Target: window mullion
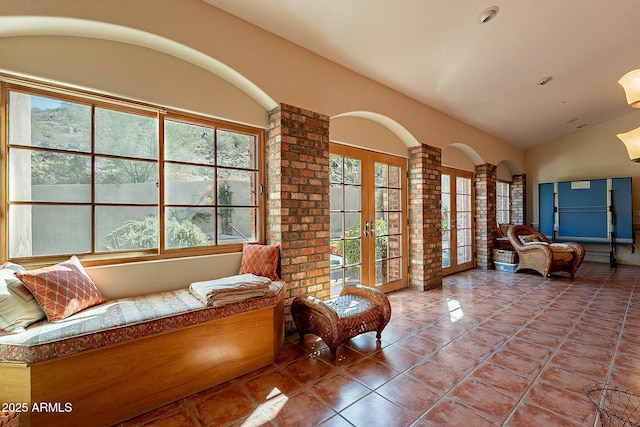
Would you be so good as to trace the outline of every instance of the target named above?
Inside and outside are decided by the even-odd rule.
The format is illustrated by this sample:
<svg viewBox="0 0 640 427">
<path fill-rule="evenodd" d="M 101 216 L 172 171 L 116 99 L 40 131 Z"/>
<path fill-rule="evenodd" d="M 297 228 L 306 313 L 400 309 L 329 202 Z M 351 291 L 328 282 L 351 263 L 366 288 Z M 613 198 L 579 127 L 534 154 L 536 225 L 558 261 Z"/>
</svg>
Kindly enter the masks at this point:
<svg viewBox="0 0 640 427">
<path fill-rule="evenodd" d="M 158 239 L 159 244 L 158 249 L 159 253 L 164 253 L 166 247 L 165 240 L 166 235 L 165 230 L 165 217 L 166 213 L 165 204 L 165 178 L 164 169 L 165 145 L 164 130 L 165 114 L 161 112 L 157 114 L 158 120 L 158 182 L 157 186 L 158 188 L 158 229 L 159 234 Z"/>
<path fill-rule="evenodd" d="M 218 150 L 218 136 L 217 127 L 214 127 L 213 136 L 213 164 L 214 168 L 213 181 L 213 217 L 214 227 L 213 225 L 215 239 L 213 244 L 218 245 L 219 243 L 218 222 L 219 218 L 218 211 L 219 213 L 218 199 L 219 201 L 218 194 Z"/>
<path fill-rule="evenodd" d="M 96 158 L 95 117 L 95 104 L 91 104 L 91 109 L 91 252 L 93 255 L 96 251 L 96 164 L 95 166 Z"/>
</svg>

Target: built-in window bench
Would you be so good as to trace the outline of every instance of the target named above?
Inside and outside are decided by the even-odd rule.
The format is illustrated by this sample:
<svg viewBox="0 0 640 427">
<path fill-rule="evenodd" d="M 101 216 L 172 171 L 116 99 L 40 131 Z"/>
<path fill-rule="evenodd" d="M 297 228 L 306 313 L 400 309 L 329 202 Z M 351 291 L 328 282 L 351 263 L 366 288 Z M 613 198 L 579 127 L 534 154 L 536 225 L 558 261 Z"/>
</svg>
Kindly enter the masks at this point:
<svg viewBox="0 0 640 427">
<path fill-rule="evenodd" d="M 273 282 L 274 295 L 238 302 L 220 307 L 207 307 L 185 289 L 120 299 L 89 308 L 58 322 L 43 321 L 29 326 L 24 333 L 0 336 L 0 402 L 19 404 L 29 410 L 20 417 L 21 425 L 112 425 L 267 365 L 273 362 L 284 340 L 284 287 L 282 282 Z"/>
</svg>

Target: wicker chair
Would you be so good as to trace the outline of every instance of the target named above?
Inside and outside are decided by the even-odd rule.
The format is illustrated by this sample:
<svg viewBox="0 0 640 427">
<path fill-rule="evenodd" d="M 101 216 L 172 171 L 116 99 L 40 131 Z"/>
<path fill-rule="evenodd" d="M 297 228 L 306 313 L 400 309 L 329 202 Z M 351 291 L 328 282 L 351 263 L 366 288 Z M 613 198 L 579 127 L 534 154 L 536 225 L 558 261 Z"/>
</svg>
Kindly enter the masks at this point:
<svg viewBox="0 0 640 427">
<path fill-rule="evenodd" d="M 585 250 L 581 244 L 574 242 L 552 243 L 540 232 L 530 227 L 523 225 L 516 225 L 509 228 L 507 232 L 507 236 L 519 256 L 519 264 L 516 271 L 527 269 L 534 270 L 540 273 L 543 277 L 547 278 L 549 274 L 559 271 L 563 271 L 569 273 L 572 279 L 584 259 Z"/>
<path fill-rule="evenodd" d="M 365 332 L 376 331 L 376 338 L 380 341 L 382 332 L 390 320 L 391 314 L 391 307 L 386 295 L 379 290 L 359 285 L 345 286 L 342 290 L 339 297 L 328 301 L 322 301 L 311 296 L 295 298 L 291 306 L 291 313 L 298 330 L 301 343 L 304 342 L 304 336 L 309 333 L 317 335 L 326 343 L 330 350 L 330 358 L 333 362 L 336 357 L 336 351 L 339 346 L 350 339 Z"/>
</svg>

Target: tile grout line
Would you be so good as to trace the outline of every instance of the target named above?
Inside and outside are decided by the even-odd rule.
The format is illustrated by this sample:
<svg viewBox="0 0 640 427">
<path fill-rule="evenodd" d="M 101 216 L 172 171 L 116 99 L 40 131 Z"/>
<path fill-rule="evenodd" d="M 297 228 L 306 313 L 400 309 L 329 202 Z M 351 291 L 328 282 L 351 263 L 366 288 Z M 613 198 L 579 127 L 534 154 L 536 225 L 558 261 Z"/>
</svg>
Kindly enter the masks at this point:
<svg viewBox="0 0 640 427">
<path fill-rule="evenodd" d="M 565 334 L 562 340 L 558 344 L 552 354 L 548 358 L 536 376 L 532 380 L 527 388 L 523 393 L 512 410 L 507 416 L 501 425 L 506 426 L 534 386 L 538 382 L 539 378 L 544 370 L 550 363 L 554 356 L 559 352 L 561 347 L 567 340 L 568 335 L 572 332 L 589 307 L 605 285 L 613 273 L 611 271 L 609 274 L 600 285 L 597 292 L 593 295 L 580 314 L 580 316 L 575 320 L 573 324 Z M 557 300 L 560 296 L 566 292 L 569 288 L 567 288 L 552 301 L 553 302 Z M 557 414 L 564 418 L 568 418 L 565 415 Z M 574 286 L 573 282 L 570 287 Z"/>
<path fill-rule="evenodd" d="M 538 373 L 531 381 L 529 385 L 501 425 L 506 425 L 531 389 L 535 384 L 544 370 L 550 363 L 553 358 L 560 350 L 560 348 L 567 340 L 568 335 L 572 332 L 589 307 L 597 297 L 613 274 L 612 270 L 599 286 L 597 290 L 585 305 L 585 307 L 567 331 Z M 499 351 L 521 331 L 536 318 L 532 317 L 516 331 L 509 336 L 509 339 L 502 344 L 485 358 L 478 365 L 447 391 L 426 410 L 417 417 L 410 425 L 414 426 L 430 411 L 445 398 L 449 396 L 451 391 L 459 384 L 463 381 L 471 377 L 473 373 L 486 363 L 493 355 Z M 536 316 L 548 308 L 570 289 L 575 286 L 575 279 L 574 282 L 565 287 L 563 291 L 551 300 L 548 303 L 535 313 Z M 432 354 L 440 350 L 463 335 L 480 327 L 480 323 L 472 328 L 458 335 L 446 343 L 440 346 Z M 512 306 L 524 296 L 534 292 L 535 289 L 545 286 L 545 281 L 507 306 L 500 311 Z M 459 403 L 477 413 L 484 414 L 483 412 L 467 405 L 460 401 Z M 482 298 L 483 299 L 489 298 L 493 293 Z M 564 415 L 559 414 L 561 417 L 569 419 Z M 421 364 L 418 361 L 414 366 Z M 422 360 L 427 359 L 426 355 Z"/>
<path fill-rule="evenodd" d="M 397 374 L 393 378 L 403 375 L 409 370 L 427 360 L 437 352 L 457 341 L 468 333 L 474 331 L 487 331 L 492 332 L 488 325 L 480 326 L 485 322 L 504 310 L 511 310 L 509 314 L 517 317 L 525 312 L 529 312 L 524 324 L 510 333 L 495 333 L 503 336 L 506 340 L 499 345 L 485 357 L 479 352 L 478 364 L 472 366 L 471 370 L 445 392 L 438 391 L 440 397 L 426 411 L 419 413 L 413 421 L 409 421 L 407 425 L 430 425 L 428 421 L 422 418 L 431 411 L 446 398 L 453 399 L 459 404 L 488 420 L 494 420 L 495 418 L 486 416 L 493 414 L 474 407 L 460 401 L 451 394 L 463 381 L 471 379 L 490 386 L 501 393 L 512 396 L 517 399 L 515 405 L 502 423 L 504 425 L 514 421 L 513 417 L 518 408 L 522 408 L 526 398 L 539 381 L 544 370 L 550 365 L 553 358 L 562 353 L 578 355 L 582 353 L 577 350 L 569 352 L 560 349 L 564 344 L 572 341 L 567 337 L 580 326 L 582 320 L 589 320 L 586 330 L 589 324 L 598 325 L 598 310 L 617 314 L 624 313 L 617 336 L 609 334 L 601 336 L 608 336 L 609 346 L 612 350 L 608 352 L 611 356 L 611 361 L 607 367 L 606 358 L 602 357 L 606 362 L 598 363 L 598 371 L 606 371 L 605 385 L 609 382 L 616 371 L 616 358 L 621 354 L 619 348 L 625 344 L 623 333 L 631 328 L 635 323 L 631 323 L 635 318 L 630 310 L 634 304 L 634 300 L 637 296 L 636 285 L 640 283 L 640 266 L 633 270 L 629 271 L 624 270 L 621 274 L 616 274 L 621 270 L 609 270 L 605 271 L 597 270 L 589 270 L 581 278 L 588 278 L 592 272 L 596 273 L 591 284 L 583 290 L 580 288 L 581 280 L 564 283 L 560 282 L 550 283 L 546 279 L 538 283 L 530 282 L 532 286 L 520 294 L 509 291 L 512 286 L 518 284 L 500 280 L 495 283 L 475 283 L 466 287 L 464 282 L 453 283 L 450 289 L 455 292 L 447 296 L 452 298 L 463 297 L 466 291 L 483 290 L 475 295 L 483 295 L 478 299 L 472 298 L 468 301 L 467 308 L 472 306 L 476 303 L 489 299 L 502 293 L 501 301 L 508 302 L 508 305 L 496 305 L 495 312 L 491 313 L 495 309 L 486 309 L 491 315 L 482 319 L 480 323 L 470 323 L 470 327 L 436 348 L 433 352 L 420 358 L 418 362 L 401 370 L 380 360 L 378 362 L 394 370 Z M 519 333 L 536 321 L 537 316 L 541 315 L 554 304 L 557 306 L 552 309 L 562 312 L 562 307 L 559 303 L 559 299 L 566 301 L 567 306 L 576 303 L 583 303 L 584 307 L 581 312 L 571 312 L 577 317 L 569 326 L 564 335 L 554 335 L 561 340 L 557 345 L 549 348 L 550 352 L 544 363 L 523 392 L 519 393 L 505 392 L 479 378 L 472 378 L 473 374 L 484 366 L 489 364 L 488 360 L 516 339 L 520 340 L 523 338 L 515 338 Z M 298 357 L 283 364 L 271 364 L 270 370 L 278 371 L 288 378 L 302 386 L 290 395 L 295 395 L 301 392 L 306 392 L 321 402 L 323 406 L 331 410 L 333 414 L 319 424 L 325 423 L 337 416 L 342 418 L 347 424 L 352 425 L 342 414 L 343 411 L 364 397 L 378 392 L 381 387 L 389 382 L 389 380 L 375 388 L 371 388 L 345 372 L 349 367 L 366 358 L 373 358 L 373 355 L 385 348 L 385 345 L 373 353 L 362 353 L 354 348 L 350 349 L 359 354 L 359 358 L 342 367 L 324 360 L 320 360 L 333 368 L 330 373 L 311 382 L 301 383 L 288 372 L 287 366 L 304 357 L 312 356 L 316 351 Z M 339 411 L 335 409 L 313 392 L 313 385 L 325 378 L 342 373 L 369 389 L 364 396 L 352 401 Z M 230 381 L 238 385 L 243 395 L 248 398 L 263 415 L 267 415 L 261 406 L 257 404 L 240 383 L 239 378 L 235 378 Z M 190 417 L 195 420 L 193 425 L 199 425 L 199 420 L 194 415 L 194 405 L 186 398 L 182 398 Z M 543 297 L 539 299 L 542 304 L 535 306 L 536 298 L 530 298 L 541 292 L 545 290 Z M 516 318 L 512 323 L 504 316 L 505 324 L 515 327 L 519 323 Z M 385 396 L 379 395 L 386 401 L 403 409 L 401 405 L 389 400 Z M 435 302 L 430 301 L 428 305 L 443 303 L 444 295 Z M 414 379 L 430 390 L 435 390 L 427 383 Z M 538 332 L 543 335 L 554 336 L 552 328 L 547 332 Z M 229 426 L 234 425 L 238 421 L 246 420 L 246 416 L 225 425 Z M 268 424 L 277 427 L 275 421 L 267 416 Z M 571 365 L 563 366 L 559 365 L 560 368 L 571 371 Z M 559 415 L 564 419 L 573 420 L 570 415 Z M 531 308 L 537 308 L 536 312 L 529 309 L 527 302 L 532 303 Z M 386 346 L 395 344 L 398 340 L 392 341 L 387 341 Z M 599 415 L 595 416 L 594 427 L 598 424 Z M 470 353 L 455 350 L 457 354 L 465 355 Z M 409 336 L 419 336 L 403 329 L 402 332 L 409 332 Z M 499 289 L 491 289 L 491 285 L 499 285 Z M 595 306 L 600 301 L 606 303 L 599 307 Z M 518 371 L 508 368 L 504 368 L 520 375 Z M 555 414 L 560 414 L 543 406 L 547 410 Z M 411 319 L 411 314 L 407 314 L 402 316 Z M 449 317 L 446 315 L 442 315 L 438 320 Z M 320 357 L 320 349 L 314 357 Z M 606 328 L 597 335 L 605 334 Z M 552 295 L 562 288 L 560 294 Z M 549 381 L 554 379 L 549 378 L 545 382 L 552 385 Z M 518 312 L 517 308 L 522 308 L 522 313 Z M 571 394 L 580 394 L 577 390 Z M 572 302 L 574 296 L 579 298 Z M 515 298 L 509 302 L 508 297 Z M 122 427 L 124 422 L 116 425 Z M 563 315 L 557 318 L 562 321 Z M 518 304 L 518 301 L 523 301 L 523 304 Z M 308 350 L 301 345 L 302 350 Z M 615 325 L 608 329 L 615 329 Z M 158 417 L 165 417 L 159 413 Z M 607 304 L 613 305 L 610 309 Z M 413 351 L 404 350 L 413 354 Z M 591 309 L 592 313 L 586 314 Z M 491 292 L 485 295 L 485 291 Z M 523 355 L 528 353 L 522 351 Z M 459 372 L 459 368 L 454 368 Z M 561 383 L 566 385 L 571 383 Z M 545 299 L 549 302 L 544 303 Z M 537 321 L 544 322 L 542 319 Z M 626 298 L 626 307 L 624 304 Z M 534 344 L 537 342 L 530 341 Z M 427 303 L 426 299 L 423 303 Z M 584 376 L 592 376 L 584 374 Z"/>
<path fill-rule="evenodd" d="M 604 386 L 608 385 L 612 373 L 615 366 L 615 361 L 617 357 L 618 351 L 622 338 L 630 306 L 635 293 L 635 288 L 638 281 L 638 273 L 636 273 L 634 282 L 630 293 L 628 298 L 622 323 L 618 336 L 609 368 L 605 380 Z M 594 427 L 597 427 L 600 417 L 599 411 L 597 411 L 596 417 L 594 421 Z M 601 406 L 606 394 L 603 392 L 599 403 Z"/>
<path fill-rule="evenodd" d="M 549 356 L 536 375 L 530 382 L 525 391 L 521 395 L 510 412 L 501 424 L 502 426 L 506 425 L 521 405 L 525 398 L 538 380 L 544 370 L 549 364 L 564 342 L 569 334 L 575 327 L 575 325 L 582 316 L 597 294 L 597 292 L 588 302 L 580 315 L 576 320 L 571 327 L 565 334 L 563 338 L 557 345 L 554 350 Z M 544 307 L 536 313 L 536 316 L 548 308 L 564 294 L 569 289 L 575 284 L 571 282 L 571 285 L 567 287 Z M 534 321 L 536 317 L 533 317 L 515 333 L 512 336 L 509 341 L 514 337 L 528 325 Z M 538 288 L 544 286 L 543 282 Z M 545 280 L 549 280 L 547 277 Z"/>
<path fill-rule="evenodd" d="M 518 329 L 510 335 L 508 339 L 486 357 L 473 369 L 448 390 L 442 394 L 440 398 L 417 418 L 413 425 L 426 415 L 430 411 L 445 398 L 449 396 L 451 391 L 459 384 L 463 381 L 469 378 L 495 354 L 501 350 L 516 334 L 523 330 L 526 326 L 532 322 L 534 318 L 531 318 Z M 537 314 L 549 307 L 561 294 L 554 298 L 536 313 Z M 461 402 L 460 401 L 459 403 L 477 413 L 484 413 Z M 498 311 L 498 313 L 509 307 L 522 298 L 523 297 L 518 297 L 518 299 L 512 301 L 509 305 Z M 480 323 L 457 337 L 461 336 L 470 331 L 480 327 Z M 544 286 L 544 282 L 535 287 L 537 288 Z M 511 416 L 511 412 L 507 417 L 507 420 Z M 534 292 L 531 289 L 527 294 Z M 520 399 L 515 406 L 519 405 Z M 490 319 L 493 315 L 488 318 L 484 320 Z M 484 298 L 490 297 L 488 296 Z M 454 398 L 454 400 L 458 400 Z"/>
</svg>

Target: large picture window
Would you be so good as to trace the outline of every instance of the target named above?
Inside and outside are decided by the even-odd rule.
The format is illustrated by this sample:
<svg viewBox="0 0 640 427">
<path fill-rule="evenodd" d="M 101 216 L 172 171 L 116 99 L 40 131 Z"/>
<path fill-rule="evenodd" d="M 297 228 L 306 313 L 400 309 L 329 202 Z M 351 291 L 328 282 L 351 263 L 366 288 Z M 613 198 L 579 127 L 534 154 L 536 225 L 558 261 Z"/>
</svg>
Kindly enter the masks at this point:
<svg viewBox="0 0 640 427">
<path fill-rule="evenodd" d="M 192 253 L 213 253 L 239 250 L 242 243 L 260 241 L 261 202 L 259 192 L 261 185 L 259 153 L 262 135 L 260 130 L 228 124 L 200 117 L 113 103 L 80 95 L 70 95 L 7 85 L 3 88 L 6 106 L 7 140 L 4 146 L 7 162 L 5 166 L 7 218 L 4 222 L 7 252 L 5 258 L 16 260 L 63 257 L 73 254 L 104 259 Z"/>
</svg>

